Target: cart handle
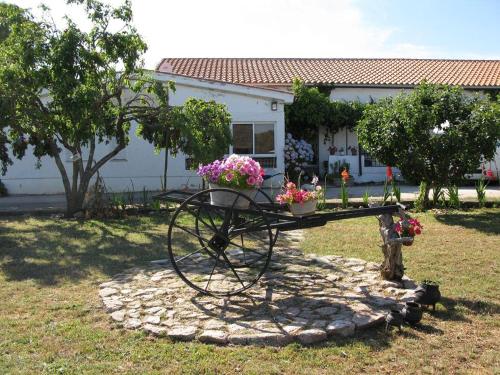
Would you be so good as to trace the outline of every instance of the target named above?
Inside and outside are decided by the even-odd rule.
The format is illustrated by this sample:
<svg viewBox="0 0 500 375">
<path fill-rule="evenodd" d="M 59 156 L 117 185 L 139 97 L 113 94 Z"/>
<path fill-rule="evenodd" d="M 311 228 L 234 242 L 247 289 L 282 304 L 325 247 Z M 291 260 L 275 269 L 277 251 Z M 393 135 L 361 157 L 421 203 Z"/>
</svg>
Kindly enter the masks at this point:
<svg viewBox="0 0 500 375">
<path fill-rule="evenodd" d="M 284 175 L 284 173 L 282 172 L 277 173 L 272 175 L 265 175 L 263 176 L 263 180 L 267 180 L 276 176 L 280 175 Z"/>
</svg>

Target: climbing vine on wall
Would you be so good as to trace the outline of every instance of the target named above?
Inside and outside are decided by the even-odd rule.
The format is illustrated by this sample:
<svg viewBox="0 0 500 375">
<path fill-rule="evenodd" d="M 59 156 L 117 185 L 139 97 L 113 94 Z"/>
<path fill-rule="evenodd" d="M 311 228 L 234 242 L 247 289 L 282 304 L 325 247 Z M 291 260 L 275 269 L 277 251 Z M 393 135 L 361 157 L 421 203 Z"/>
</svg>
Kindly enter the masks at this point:
<svg viewBox="0 0 500 375">
<path fill-rule="evenodd" d="M 327 130 L 325 137 L 329 137 L 336 133 L 341 129 L 345 127 L 353 129 L 362 116 L 366 105 L 358 101 L 330 101 L 329 96 L 324 89 L 316 87 L 309 87 L 297 79 L 293 81 L 294 102 L 285 107 L 285 111 L 287 132 L 291 133 L 295 138 L 303 138 L 310 141 L 317 139 L 319 127 L 323 127 Z"/>
</svg>

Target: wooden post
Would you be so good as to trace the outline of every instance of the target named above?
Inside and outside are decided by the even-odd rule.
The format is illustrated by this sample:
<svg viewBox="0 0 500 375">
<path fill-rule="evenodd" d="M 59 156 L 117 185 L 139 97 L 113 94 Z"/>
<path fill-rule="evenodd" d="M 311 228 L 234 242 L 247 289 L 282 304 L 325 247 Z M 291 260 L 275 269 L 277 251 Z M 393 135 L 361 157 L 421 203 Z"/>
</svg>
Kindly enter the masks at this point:
<svg viewBox="0 0 500 375">
<path fill-rule="evenodd" d="M 380 225 L 379 230 L 383 240 L 383 245 L 381 245 L 382 251 L 384 256 L 384 260 L 381 266 L 381 275 L 385 280 L 400 281 L 404 274 L 404 269 L 402 257 L 402 243 L 396 240 L 400 237 L 394 230 L 394 222 L 392 214 L 382 214 L 377 217 Z"/>
</svg>

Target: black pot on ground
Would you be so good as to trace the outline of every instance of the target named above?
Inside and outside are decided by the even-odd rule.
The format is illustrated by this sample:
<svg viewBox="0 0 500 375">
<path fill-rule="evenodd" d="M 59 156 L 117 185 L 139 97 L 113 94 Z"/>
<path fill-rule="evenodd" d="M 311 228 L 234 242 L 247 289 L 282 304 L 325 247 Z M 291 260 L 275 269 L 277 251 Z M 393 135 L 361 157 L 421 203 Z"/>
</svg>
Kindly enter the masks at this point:
<svg viewBox="0 0 500 375">
<path fill-rule="evenodd" d="M 416 324 L 420 322 L 422 317 L 422 310 L 419 304 L 414 302 L 406 302 L 405 306 L 401 311 L 401 313 L 404 319 L 404 321 L 411 325 L 412 325 Z"/>
<path fill-rule="evenodd" d="M 385 320 L 386 322 L 386 332 L 388 331 L 391 326 L 398 327 L 400 332 L 401 331 L 403 323 L 404 323 L 404 318 L 402 314 L 399 310 L 391 310 L 387 315 Z"/>
<path fill-rule="evenodd" d="M 429 306 L 433 305 L 433 311 L 435 311 L 435 305 L 441 298 L 441 294 L 439 289 L 439 285 L 424 282 L 418 286 L 415 292 L 415 302 L 424 305 Z"/>
</svg>

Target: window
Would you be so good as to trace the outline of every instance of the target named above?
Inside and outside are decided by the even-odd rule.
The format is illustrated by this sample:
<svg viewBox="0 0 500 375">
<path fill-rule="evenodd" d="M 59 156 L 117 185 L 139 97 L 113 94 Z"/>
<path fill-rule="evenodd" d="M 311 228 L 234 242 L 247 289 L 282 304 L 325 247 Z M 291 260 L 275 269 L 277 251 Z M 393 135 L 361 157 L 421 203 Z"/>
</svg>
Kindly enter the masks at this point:
<svg viewBox="0 0 500 375">
<path fill-rule="evenodd" d="M 233 124 L 233 145 L 232 152 L 238 154 L 267 155 L 275 155 L 275 148 L 274 125 L 273 123 L 246 123 L 244 124 Z"/>
<path fill-rule="evenodd" d="M 253 154 L 253 124 L 233 124 L 233 152 L 237 154 Z"/>
</svg>

